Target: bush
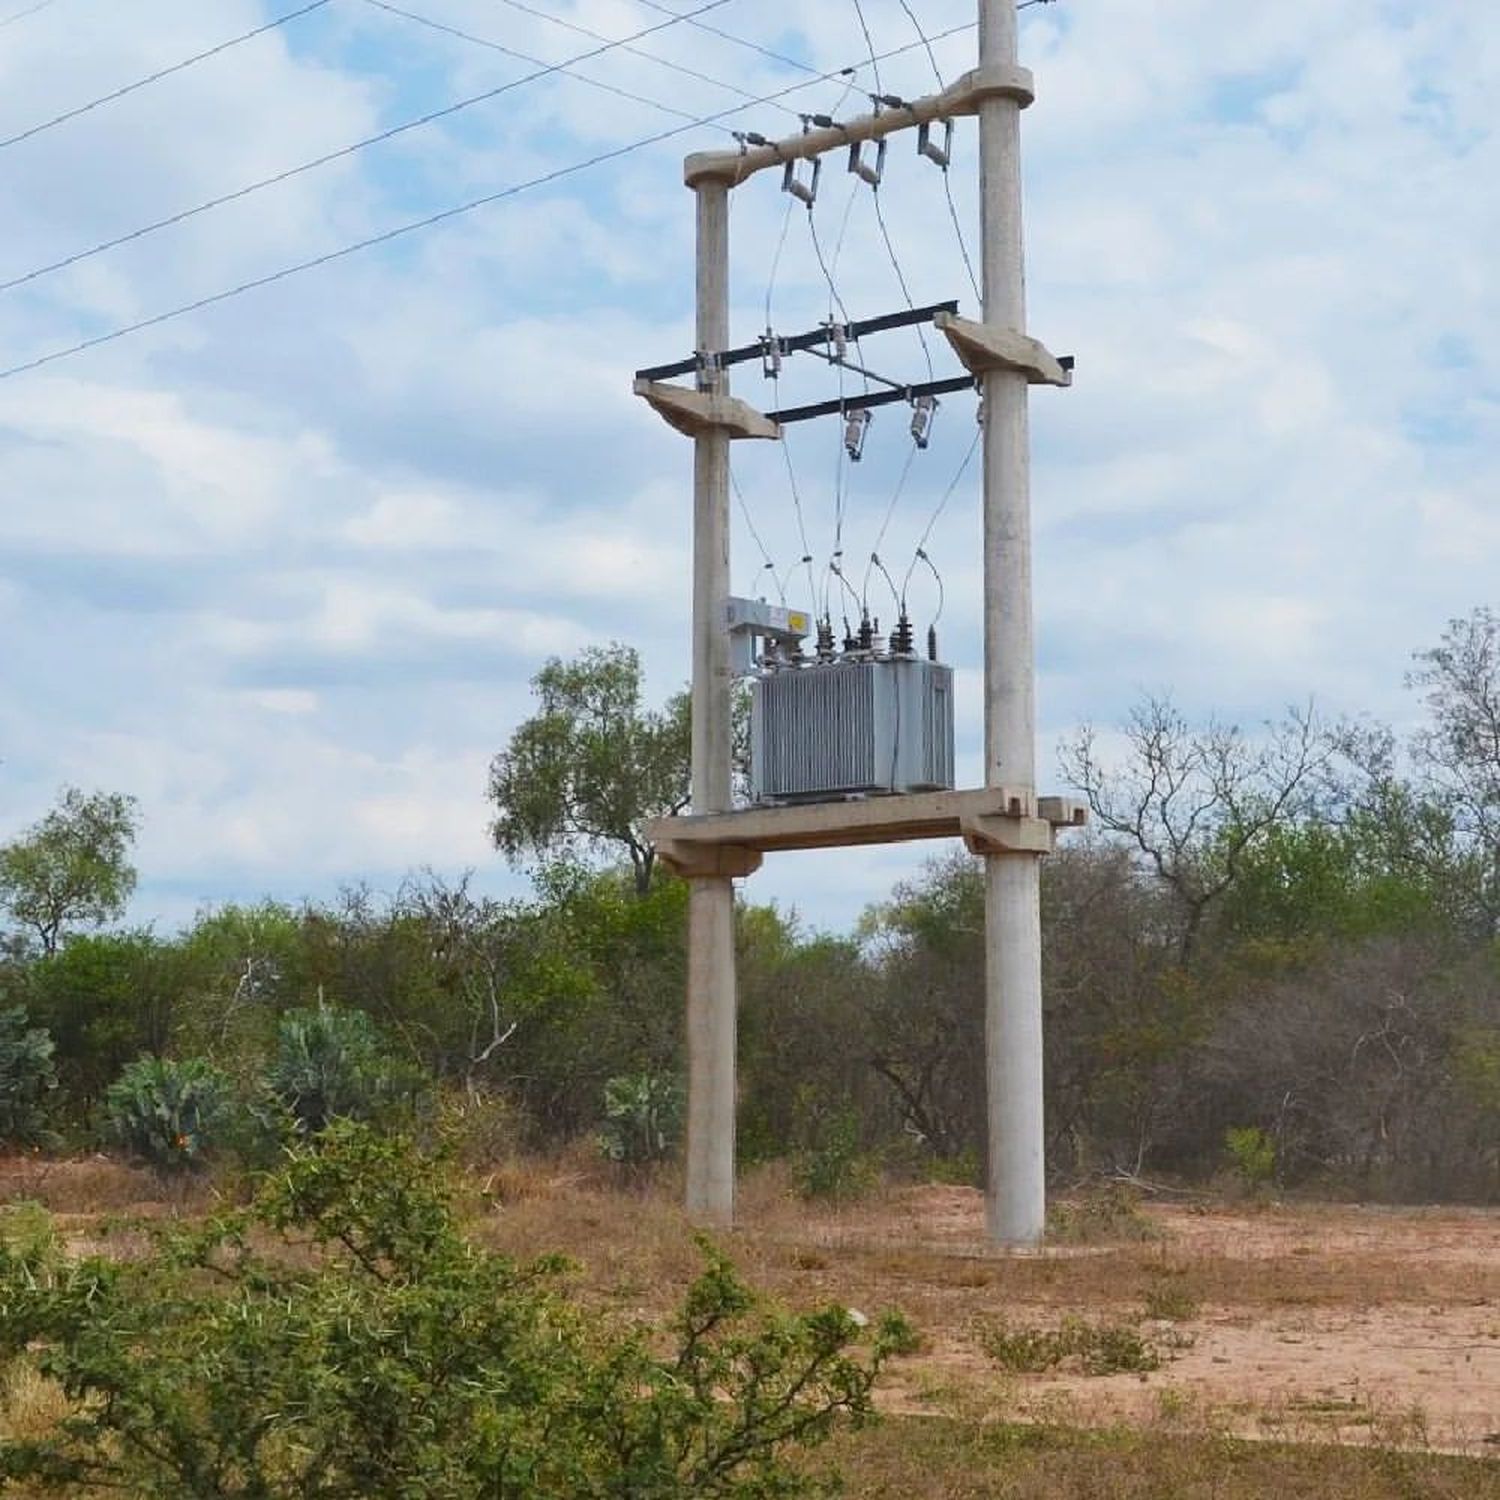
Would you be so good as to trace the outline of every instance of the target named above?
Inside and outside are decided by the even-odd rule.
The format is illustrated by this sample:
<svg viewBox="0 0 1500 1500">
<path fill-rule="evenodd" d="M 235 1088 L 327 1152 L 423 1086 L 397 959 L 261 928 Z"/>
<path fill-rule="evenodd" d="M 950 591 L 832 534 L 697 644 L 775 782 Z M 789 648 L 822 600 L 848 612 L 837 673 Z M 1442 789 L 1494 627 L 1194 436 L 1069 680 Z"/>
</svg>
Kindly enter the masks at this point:
<svg viewBox="0 0 1500 1500">
<path fill-rule="evenodd" d="M 877 1371 L 910 1331 L 891 1317 L 861 1355 L 856 1318 L 839 1308 L 794 1317 L 761 1309 L 721 1254 L 704 1244 L 706 1267 L 663 1336 L 610 1328 L 559 1290 L 556 1260 L 520 1265 L 465 1240 L 433 1164 L 360 1126 L 333 1125 L 315 1152 L 304 1145 L 243 1213 L 202 1228 L 149 1225 L 146 1252 L 58 1262 L 49 1269 L 0 1249 L 0 1355 L 61 1386 L 74 1403 L 65 1420 L 40 1437 L 0 1442 L 0 1477 L 67 1494 L 95 1484 L 132 1496 L 187 1500 L 208 1495 L 386 1500 L 422 1495 L 457 1500 L 503 1495 L 593 1497 L 772 1497 L 806 1493 L 813 1484 L 790 1460 L 795 1449 L 821 1442 L 842 1414 L 865 1420 Z"/>
<path fill-rule="evenodd" d="M 818 1123 L 818 1142 L 816 1146 L 797 1155 L 792 1162 L 793 1179 L 799 1193 L 805 1198 L 845 1201 L 859 1197 L 872 1189 L 880 1176 L 875 1164 L 861 1151 L 858 1120 L 850 1109 L 835 1112 Z"/>
<path fill-rule="evenodd" d="M 1251 1126 L 1239 1128 L 1231 1127 L 1226 1131 L 1225 1144 L 1237 1177 L 1244 1186 L 1254 1189 L 1265 1186 L 1274 1178 L 1276 1167 L 1276 1148 L 1274 1140 L 1260 1128 Z"/>
<path fill-rule="evenodd" d="M 1101 1376 L 1127 1372 L 1142 1373 L 1157 1370 L 1162 1362 L 1161 1351 L 1133 1328 L 1122 1324 L 1092 1324 L 1070 1317 L 1054 1330 L 1012 1326 L 1003 1322 L 980 1327 L 977 1336 L 981 1349 L 1006 1370 L 1017 1373 L 1045 1373 L 1072 1360 L 1084 1375 Z"/>
<path fill-rule="evenodd" d="M 58 1085 L 53 1058 L 54 1044 L 47 1030 L 28 1026 L 25 1009 L 15 1008 L 0 1012 L 0 1141 L 25 1145 L 36 1144 L 46 1136 L 44 1107 L 47 1095 Z"/>
<path fill-rule="evenodd" d="M 122 1146 L 163 1175 L 199 1169 L 214 1148 L 221 1145 L 233 1119 L 232 1090 L 228 1077 L 203 1058 L 176 1060 L 146 1056 L 127 1066 L 119 1079 L 105 1092 L 106 1129 Z"/>
<path fill-rule="evenodd" d="M 682 1088 L 676 1078 L 660 1074 L 638 1074 L 609 1079 L 604 1092 L 604 1122 L 601 1134 L 601 1148 L 608 1159 L 634 1167 L 667 1160 L 680 1138 L 684 1103 Z"/>
<path fill-rule="evenodd" d="M 266 1082 L 302 1135 L 317 1135 L 337 1119 L 390 1122 L 408 1114 L 424 1093 L 426 1081 L 420 1071 L 389 1056 L 370 1017 L 361 1011 L 323 1007 L 285 1012 L 279 1022 L 276 1053 L 267 1072 Z"/>
</svg>

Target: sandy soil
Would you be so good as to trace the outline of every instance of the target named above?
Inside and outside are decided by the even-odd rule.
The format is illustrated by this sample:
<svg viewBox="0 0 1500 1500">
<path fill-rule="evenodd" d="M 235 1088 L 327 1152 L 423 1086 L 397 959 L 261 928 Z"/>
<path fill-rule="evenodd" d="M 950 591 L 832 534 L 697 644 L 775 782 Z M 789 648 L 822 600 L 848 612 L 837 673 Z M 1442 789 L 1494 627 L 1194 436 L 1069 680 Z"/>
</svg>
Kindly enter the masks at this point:
<svg viewBox="0 0 1500 1500">
<path fill-rule="evenodd" d="M 887 1398 L 896 1409 L 919 1410 L 946 1404 L 975 1416 L 985 1412 L 1099 1422 L 1121 1420 L 1291 1438 L 1397 1443 L 1500 1456 L 1500 1212 L 1316 1206 L 1249 1211 L 1147 1208 L 1161 1240 L 1143 1247 L 1061 1247 L 1024 1258 L 1062 1264 L 1041 1296 L 1003 1274 L 972 1291 L 965 1308 L 938 1315 L 924 1355 L 909 1364 Z M 974 1329 L 988 1314 L 1014 1325 L 1056 1326 L 1062 1308 L 1099 1320 L 1135 1315 L 1140 1331 L 1170 1355 L 1158 1372 L 1105 1376 L 1004 1374 L 982 1350 Z M 828 1237 L 847 1246 L 920 1242 L 938 1252 L 993 1260 L 983 1243 L 980 1195 L 960 1189 L 919 1189 L 891 1204 L 884 1222 L 849 1223 Z M 1140 1319 L 1142 1274 L 1202 1292 L 1194 1314 L 1179 1321 Z"/>
</svg>

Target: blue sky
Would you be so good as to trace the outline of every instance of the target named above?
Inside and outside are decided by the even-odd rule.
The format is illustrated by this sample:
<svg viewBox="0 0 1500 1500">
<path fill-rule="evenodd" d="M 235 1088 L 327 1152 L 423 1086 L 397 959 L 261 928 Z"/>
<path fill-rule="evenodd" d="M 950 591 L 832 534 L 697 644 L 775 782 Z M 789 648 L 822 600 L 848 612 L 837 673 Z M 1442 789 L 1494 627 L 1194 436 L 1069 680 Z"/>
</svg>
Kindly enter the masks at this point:
<svg viewBox="0 0 1500 1500">
<path fill-rule="evenodd" d="M 359 879 L 389 888 L 411 867 L 476 868 L 492 890 L 523 889 L 485 845 L 484 766 L 529 707 L 527 680 L 547 656 L 618 638 L 641 648 L 655 695 L 686 677 L 689 450 L 628 393 L 631 372 L 691 346 L 691 199 L 679 184 L 682 154 L 728 140 L 708 126 L 431 229 L 0 383 L 0 839 L 39 817 L 64 782 L 134 792 L 144 813 L 135 919 L 171 925 L 211 900 L 324 894 Z M 1473 2 L 1061 0 L 1024 12 L 1021 43 L 1039 90 L 1025 123 L 1030 331 L 1079 363 L 1076 387 L 1033 396 L 1035 559 L 1044 781 L 1057 737 L 1085 720 L 1112 724 L 1141 689 L 1171 689 L 1187 712 L 1256 722 L 1312 695 L 1328 711 L 1410 718 L 1402 671 L 1450 616 L 1497 599 L 1497 142 L 1490 84 L 1500 70 L 1500 16 Z M 0 296 L 0 368 L 27 360 L 630 141 L 803 80 L 796 68 L 684 23 L 576 67 L 661 109 L 556 74 Z M 521 76 L 527 65 L 361 0 L 332 0 L 311 15 L 0 152 L 0 281 Z M 298 6 L 202 0 L 61 0 L 0 30 L 0 139 Z M 810 551 L 826 561 L 843 486 L 845 566 L 858 576 L 895 497 L 880 553 L 899 577 L 969 445 L 973 404 L 953 397 L 896 498 L 908 442 L 901 418 L 876 416 L 865 462 L 839 476 L 833 427 L 809 423 L 790 439 Z M 734 203 L 735 338 L 759 333 L 774 261 L 773 326 L 794 332 L 827 317 L 828 293 L 806 220 L 764 173 Z M 783 101 L 790 108 L 855 111 L 874 78 L 853 6 L 728 2 L 700 19 L 823 72 L 863 63 L 853 89 L 823 82 Z M 936 169 L 898 141 L 880 197 L 913 298 L 973 300 Z M 946 584 L 942 639 L 960 674 L 960 772 L 977 777 L 978 475 L 972 468 L 943 511 L 928 548 Z M 913 847 L 773 859 L 750 887 L 838 928 L 931 852 Z M 870 196 L 832 162 L 812 222 L 852 316 L 902 305 Z M 498 0 L 410 0 L 398 8 L 553 63 L 600 45 Z M 768 446 L 736 453 L 746 504 L 797 604 L 802 541 L 781 455 Z M 669 19 L 638 0 L 534 0 L 533 7 L 615 39 Z M 736 389 L 763 407 L 834 394 L 831 373 L 807 361 L 771 391 L 751 367 Z M 932 62 L 918 46 L 880 63 L 882 88 L 910 96 L 933 86 Z M 877 51 L 910 47 L 915 33 L 898 0 L 864 0 Z M 951 186 L 973 251 L 973 126 L 959 125 Z M 866 351 L 877 369 L 925 377 L 918 341 L 899 333 Z M 910 0 L 932 34 L 971 20 L 972 0 Z M 762 556 L 736 516 L 736 587 L 764 588 Z M 725 123 L 778 135 L 797 121 L 765 103 Z M 972 31 L 935 45 L 944 77 L 971 63 Z M 937 601 L 918 570 L 919 627 Z"/>
</svg>

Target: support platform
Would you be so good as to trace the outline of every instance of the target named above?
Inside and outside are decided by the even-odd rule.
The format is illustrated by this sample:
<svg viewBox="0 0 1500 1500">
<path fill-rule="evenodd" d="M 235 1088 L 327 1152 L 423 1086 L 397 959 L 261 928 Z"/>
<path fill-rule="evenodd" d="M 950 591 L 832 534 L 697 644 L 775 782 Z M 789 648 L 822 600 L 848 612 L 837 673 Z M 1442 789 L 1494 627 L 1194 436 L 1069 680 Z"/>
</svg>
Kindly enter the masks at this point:
<svg viewBox="0 0 1500 1500">
<path fill-rule="evenodd" d="M 745 876 L 759 868 L 765 853 L 962 837 L 972 853 L 1052 853 L 1059 829 L 1079 827 L 1086 823 L 1086 808 L 1080 803 L 1061 797 L 1035 797 L 1025 790 L 1002 788 L 933 792 L 652 819 L 644 830 L 665 867 L 686 878 Z"/>
</svg>

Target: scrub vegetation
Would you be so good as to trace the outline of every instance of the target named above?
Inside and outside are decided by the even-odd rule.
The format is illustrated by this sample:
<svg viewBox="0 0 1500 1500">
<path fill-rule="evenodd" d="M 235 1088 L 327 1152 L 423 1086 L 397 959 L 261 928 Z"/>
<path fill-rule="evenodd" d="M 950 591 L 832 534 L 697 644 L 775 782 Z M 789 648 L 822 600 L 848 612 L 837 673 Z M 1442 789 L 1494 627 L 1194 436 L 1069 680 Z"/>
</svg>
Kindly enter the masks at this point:
<svg viewBox="0 0 1500 1500">
<path fill-rule="evenodd" d="M 1069 1493 L 1085 1463 L 1112 1464 L 1126 1493 L 1188 1492 L 1219 1462 L 1231 1495 L 1241 1474 L 1303 1494 L 1447 1493 L 1439 1457 L 1416 1488 L 1368 1457 L 1227 1445 L 1198 1431 L 1161 1445 L 1178 1487 L 1150 1488 L 1148 1456 L 1125 1430 L 1067 1436 L 1086 1411 L 1056 1422 L 984 1381 L 1168 1381 L 1206 1347 L 1196 1333 L 1221 1310 L 1342 1305 L 1347 1274 L 1373 1307 L 1406 1303 L 1417 1264 L 1177 1255 L 1188 1206 L 1272 1217 L 1318 1200 L 1494 1206 L 1500 1196 L 1500 616 L 1478 608 L 1414 660 L 1422 717 L 1409 736 L 1300 709 L 1265 727 L 1191 722 L 1166 699 L 1145 699 L 1110 737 L 1083 728 L 1063 748 L 1063 771 L 1094 816 L 1042 869 L 1048 1156 L 1055 1178 L 1050 1255 L 997 1267 L 974 1238 L 933 1236 L 934 1204 L 971 1221 L 984 1137 L 983 878 L 968 858 L 937 859 L 841 937 L 811 932 L 791 913 L 745 900 L 737 912 L 741 1000 L 739 1152 L 776 1232 L 723 1247 L 779 1304 L 760 1313 L 719 1249 L 696 1249 L 672 1209 L 683 1116 L 686 887 L 661 868 L 642 830 L 684 802 L 689 731 L 684 700 L 648 707 L 635 653 L 617 646 L 547 665 L 535 680 L 539 710 L 497 755 L 489 784 L 493 838 L 505 856 L 534 862 L 532 894 L 504 902 L 425 871 L 388 893 L 352 888 L 332 902 L 226 904 L 172 933 L 123 926 L 139 812 L 128 795 L 66 789 L 43 820 L 0 843 L 0 1130 L 8 1157 L 4 1320 L 11 1342 L 7 1463 L 31 1485 L 111 1476 L 142 1494 L 377 1494 L 321 1436 L 236 1408 L 265 1449 L 230 1455 L 192 1359 L 228 1370 L 247 1350 L 216 1343 L 254 1288 L 282 1290 L 278 1329 L 256 1312 L 257 1361 L 329 1327 L 339 1296 L 386 1316 L 387 1284 L 319 1217 L 264 1216 L 361 1140 L 370 1156 L 344 1186 L 392 1209 L 418 1161 L 434 1185 L 426 1208 L 450 1270 L 515 1280 L 517 1327 L 573 1327 L 582 1307 L 611 1315 L 537 1380 L 572 1413 L 586 1386 L 623 1444 L 710 1280 L 776 1356 L 751 1404 L 823 1349 L 840 1365 L 839 1399 L 811 1379 L 786 1409 L 822 1414 L 778 1429 L 712 1493 L 772 1494 L 826 1472 L 799 1448 L 864 1410 L 877 1369 L 905 1390 L 886 1431 L 832 1442 L 858 1493 Z M 393 1424 L 401 1379 L 438 1434 L 474 1412 L 441 1403 L 389 1350 L 369 1355 Z M 185 1448 L 151 1455 L 114 1421 L 165 1419 L 151 1402 L 177 1392 Z M 870 1338 L 808 1300 L 815 1290 L 836 1307 L 903 1307 L 918 1333 Z M 1474 1348 L 1495 1339 L 1492 1295 L 1435 1264 L 1425 1282 L 1484 1306 Z M 975 1471 L 963 1481 L 935 1458 L 912 1478 L 942 1421 Z M 107 1235 L 100 1216 L 140 1206 L 176 1228 Z M 722 1412 L 704 1407 L 680 1433 L 681 1452 L 708 1453 Z M 576 1484 L 483 1493 L 617 1493 L 582 1456 Z M 555 1282 L 515 1267 L 573 1253 L 587 1269 Z M 662 1460 L 640 1494 L 666 1494 L 692 1470 Z M 967 1286 L 987 1305 L 951 1317 L 946 1292 Z M 478 1492 L 414 1468 L 427 1494 Z M 476 1345 L 472 1387 L 498 1402 Z M 1357 1426 L 1344 1406 L 1292 1414 Z M 847 1224 L 876 1236 L 850 1259 Z M 660 1454 L 674 1420 L 650 1413 Z M 465 1326 L 462 1282 L 446 1324 Z M 334 1398 L 302 1391 L 288 1411 Z M 171 1349 L 153 1328 L 189 1330 Z"/>
</svg>

